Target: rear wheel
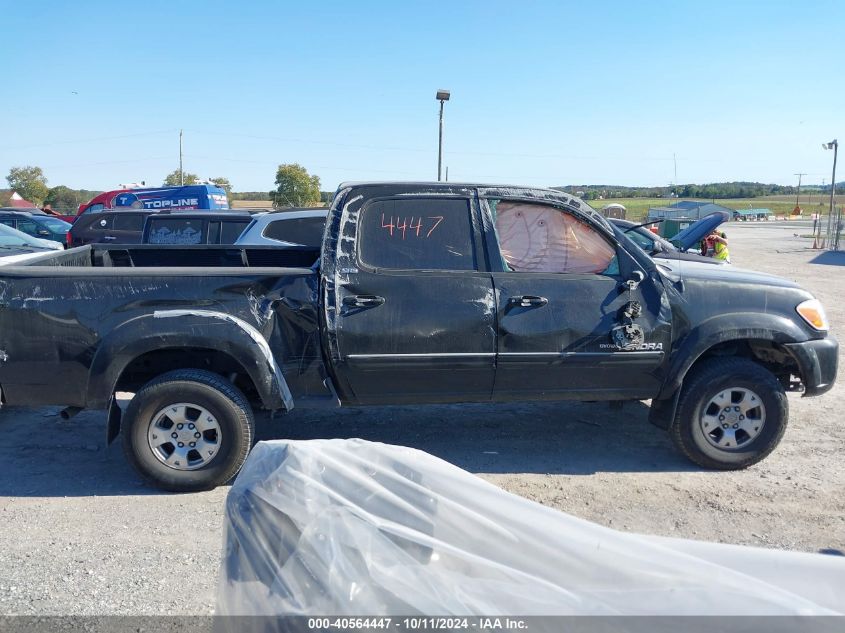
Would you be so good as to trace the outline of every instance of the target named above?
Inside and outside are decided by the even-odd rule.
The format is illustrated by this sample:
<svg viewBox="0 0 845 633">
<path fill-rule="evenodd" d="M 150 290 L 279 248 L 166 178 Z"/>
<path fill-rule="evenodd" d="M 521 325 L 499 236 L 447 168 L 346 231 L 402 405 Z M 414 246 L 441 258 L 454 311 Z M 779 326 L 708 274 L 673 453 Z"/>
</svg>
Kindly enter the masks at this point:
<svg viewBox="0 0 845 633">
<path fill-rule="evenodd" d="M 788 402 L 783 386 L 771 372 L 750 360 L 736 357 L 709 358 L 694 369 L 684 383 L 675 418 L 669 431 L 674 443 L 687 457 L 700 466 L 713 469 L 730 470 L 742 469 L 761 461 L 775 449 L 785 432 L 788 420 Z"/>
<path fill-rule="evenodd" d="M 144 479 L 156 486 L 167 490 L 185 492 L 211 489 L 228 481 L 238 472 L 251 448 L 254 424 L 251 408 L 243 393 L 232 384 L 218 375 L 204 370 L 176 370 L 162 375 L 146 384 L 137 392 L 127 408 L 122 431 L 124 450 L 129 461 Z"/>
</svg>

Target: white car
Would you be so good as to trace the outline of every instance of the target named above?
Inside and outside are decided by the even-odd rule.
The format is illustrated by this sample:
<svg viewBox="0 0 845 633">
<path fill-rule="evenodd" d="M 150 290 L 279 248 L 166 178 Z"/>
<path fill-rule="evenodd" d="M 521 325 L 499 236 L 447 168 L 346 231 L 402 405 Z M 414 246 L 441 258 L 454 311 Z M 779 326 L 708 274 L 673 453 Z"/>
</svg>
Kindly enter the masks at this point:
<svg viewBox="0 0 845 633">
<path fill-rule="evenodd" d="M 321 247 L 328 209 L 324 208 L 316 209 L 312 208 L 308 209 L 297 208 L 276 211 L 255 215 L 252 221 L 236 240 L 235 245 L 248 245 L 253 246 L 262 245 L 305 246 L 317 248 Z"/>
<path fill-rule="evenodd" d="M 58 250 L 63 250 L 63 245 L 55 241 L 36 238 L 4 224 L 0 224 L 0 266 L 13 264 L 36 257 L 41 254 Z"/>
</svg>

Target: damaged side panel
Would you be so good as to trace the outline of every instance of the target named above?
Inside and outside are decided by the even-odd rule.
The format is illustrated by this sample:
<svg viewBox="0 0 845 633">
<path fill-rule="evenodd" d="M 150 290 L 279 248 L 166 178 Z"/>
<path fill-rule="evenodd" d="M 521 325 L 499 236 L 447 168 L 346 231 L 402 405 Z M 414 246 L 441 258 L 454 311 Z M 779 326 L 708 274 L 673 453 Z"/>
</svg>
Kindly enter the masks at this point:
<svg viewBox="0 0 845 633">
<path fill-rule="evenodd" d="M 0 281 L 0 345 L 7 357 L 0 364 L 0 381 L 9 404 L 41 403 L 96 408 L 106 408 L 114 388 L 127 369 L 150 377 L 182 366 L 178 352 L 166 357 L 169 364 L 156 363 L 157 355 L 170 350 L 190 350 L 193 358 L 226 358 L 225 371 L 212 365 L 207 368 L 225 375 L 236 372 L 254 390 L 259 406 L 270 409 L 291 409 L 300 393 L 314 398 L 334 398 L 324 383 L 327 375 L 319 349 L 319 314 L 317 306 L 317 273 L 309 269 L 246 270 L 242 269 L 118 269 L 23 267 L 5 270 Z"/>
<path fill-rule="evenodd" d="M 371 190 L 364 186 L 337 195 L 323 255 L 326 344 L 340 389 L 347 399 L 360 403 L 484 401 L 491 398 L 495 369 L 496 342 L 495 307 L 491 274 L 477 270 L 484 256 L 481 227 L 474 190 L 463 187 L 416 190 L 409 196 L 406 189 L 379 186 Z"/>
</svg>

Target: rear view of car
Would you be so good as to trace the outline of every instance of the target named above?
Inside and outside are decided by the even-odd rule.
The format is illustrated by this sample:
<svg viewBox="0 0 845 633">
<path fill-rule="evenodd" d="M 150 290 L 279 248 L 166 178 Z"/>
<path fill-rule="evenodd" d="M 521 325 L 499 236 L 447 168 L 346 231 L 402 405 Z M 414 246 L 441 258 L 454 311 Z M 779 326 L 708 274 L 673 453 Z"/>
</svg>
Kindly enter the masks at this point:
<svg viewBox="0 0 845 633">
<path fill-rule="evenodd" d="M 249 214 L 230 211 L 222 213 L 169 213 L 152 214 L 145 222 L 141 243 L 165 245 L 233 244 L 252 220 Z"/>
</svg>

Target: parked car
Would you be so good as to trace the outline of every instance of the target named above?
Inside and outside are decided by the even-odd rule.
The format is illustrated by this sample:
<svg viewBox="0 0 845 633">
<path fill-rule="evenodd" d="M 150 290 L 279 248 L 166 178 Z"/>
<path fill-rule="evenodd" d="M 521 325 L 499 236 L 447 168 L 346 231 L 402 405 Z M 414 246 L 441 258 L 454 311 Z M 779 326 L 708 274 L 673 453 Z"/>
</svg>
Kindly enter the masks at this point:
<svg viewBox="0 0 845 633">
<path fill-rule="evenodd" d="M 14 228 L 33 237 L 57 242 L 63 246 L 67 247 L 67 234 L 72 225 L 64 221 L 44 213 L 39 210 L 30 211 L 12 210 L 4 208 L 0 210 L 0 224 Z"/>
<path fill-rule="evenodd" d="M 680 260 L 721 265 L 726 265 L 725 262 L 701 255 L 698 246 L 702 239 L 710 233 L 725 220 L 721 214 L 715 213 L 705 217 L 686 228 L 668 240 L 652 232 L 649 227 L 657 222 L 643 223 L 637 223 L 627 220 L 609 218 L 608 221 L 624 233 L 650 256 L 668 260 Z"/>
<path fill-rule="evenodd" d="M 193 213 L 187 212 L 150 214 L 145 220 L 141 243 L 146 244 L 172 245 L 225 244 L 233 244 L 252 220 L 250 213 L 241 213 L 234 211 L 214 212 Z"/>
<path fill-rule="evenodd" d="M 54 241 L 35 238 L 9 226 L 0 224 L 0 266 L 9 265 L 23 261 L 37 255 L 56 250 L 63 250 L 62 245 Z"/>
<path fill-rule="evenodd" d="M 144 224 L 147 217 L 155 213 L 151 211 L 134 210 L 132 211 L 109 211 L 87 214 L 79 217 L 70 228 L 68 235 L 68 247 L 74 247 L 89 244 L 107 243 L 118 244 L 141 244 Z"/>
<path fill-rule="evenodd" d="M 328 209 L 297 208 L 293 209 L 270 212 L 254 216 L 253 220 L 236 241 L 235 245 L 299 245 L 310 246 L 319 248 L 322 243 Z"/>
<path fill-rule="evenodd" d="M 554 400 L 651 401 L 649 421 L 666 431 L 682 453 L 701 467 L 725 470 L 745 468 L 767 457 L 781 441 L 788 422 L 787 389 L 812 397 L 829 391 L 836 380 L 838 349 L 820 301 L 793 281 L 750 271 L 692 264 L 680 275 L 654 261 L 625 234 L 612 228 L 583 202 L 560 191 L 449 183 L 361 183 L 341 185 L 331 205 L 317 268 L 315 248 L 213 245 L 162 248 L 150 245 L 131 247 L 96 245 L 38 257 L 0 272 L 0 387 L 3 403 L 14 406 L 64 405 L 66 418 L 83 408 L 108 409 L 108 441 L 122 435 L 126 457 L 144 478 L 162 488 L 180 491 L 207 489 L 227 482 L 237 473 L 252 446 L 255 408 L 286 411 L 310 407 Z M 117 405 L 116 392 L 135 393 L 124 413 Z M 193 257 L 172 257 L 192 250 L 204 257 L 204 268 Z M 51 289 L 37 301 L 27 301 L 45 287 Z"/>
</svg>

